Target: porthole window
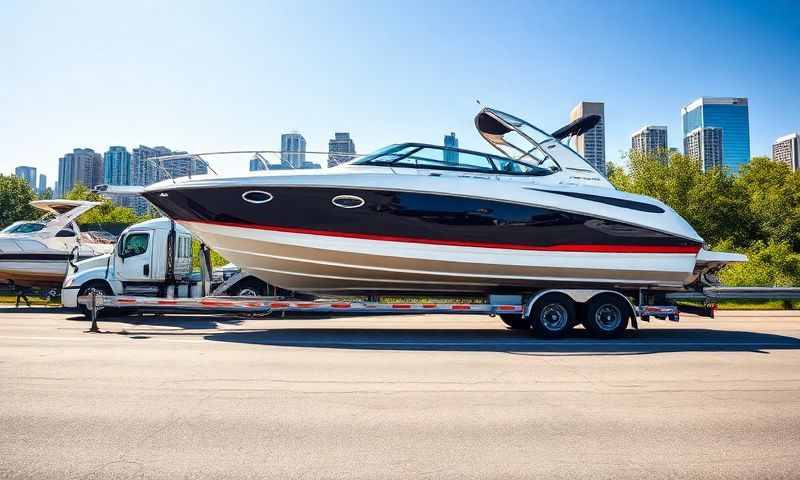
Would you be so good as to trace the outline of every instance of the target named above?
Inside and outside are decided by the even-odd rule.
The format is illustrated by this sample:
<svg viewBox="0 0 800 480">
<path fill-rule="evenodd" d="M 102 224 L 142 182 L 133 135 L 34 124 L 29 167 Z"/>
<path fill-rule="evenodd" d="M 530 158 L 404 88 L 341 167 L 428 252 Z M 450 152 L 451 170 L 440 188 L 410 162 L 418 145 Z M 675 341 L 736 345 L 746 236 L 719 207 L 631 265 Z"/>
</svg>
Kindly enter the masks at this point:
<svg viewBox="0 0 800 480">
<path fill-rule="evenodd" d="M 257 204 L 261 204 L 269 202 L 273 199 L 273 195 L 268 192 L 264 191 L 253 190 L 251 191 L 247 191 L 242 194 L 242 199 L 247 202 Z"/>
<path fill-rule="evenodd" d="M 365 203 L 364 199 L 357 196 L 349 195 L 340 195 L 332 198 L 332 203 L 336 206 L 342 208 L 357 208 L 363 206 Z"/>
</svg>

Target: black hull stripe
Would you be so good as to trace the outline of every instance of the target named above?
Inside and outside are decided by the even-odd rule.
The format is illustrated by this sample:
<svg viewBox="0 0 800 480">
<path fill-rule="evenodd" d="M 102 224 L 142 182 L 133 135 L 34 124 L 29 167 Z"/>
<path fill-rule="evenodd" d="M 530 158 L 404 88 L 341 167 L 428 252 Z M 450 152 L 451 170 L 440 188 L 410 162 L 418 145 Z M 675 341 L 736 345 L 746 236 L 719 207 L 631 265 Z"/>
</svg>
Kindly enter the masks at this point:
<svg viewBox="0 0 800 480">
<path fill-rule="evenodd" d="M 194 223 L 282 232 L 306 234 L 335 237 L 425 244 L 487 248 L 538 251 L 609 253 L 658 253 L 681 254 L 697 254 L 700 248 L 699 246 L 690 246 L 668 245 L 664 246 L 638 245 L 573 244 L 569 245 L 558 245 L 538 247 L 500 243 L 488 243 L 436 240 L 422 238 L 359 234 L 322 230 L 299 228 L 292 228 L 263 225 L 254 225 L 226 222 L 199 221 Z"/>
<path fill-rule="evenodd" d="M 582 214 L 503 201 L 415 192 L 357 189 L 351 188 L 255 186 L 219 187 L 204 187 L 169 189 L 163 198 L 162 191 L 146 192 L 145 197 L 172 218 L 179 221 L 236 226 L 257 229 L 357 238 L 389 239 L 422 243 L 549 251 L 588 251 L 697 252 L 702 245 L 698 242 L 638 226 Z M 259 204 L 247 202 L 241 196 L 255 188 L 270 194 L 271 201 Z M 353 208 L 340 208 L 331 202 L 341 196 L 356 197 L 363 200 L 363 205 Z"/>
</svg>

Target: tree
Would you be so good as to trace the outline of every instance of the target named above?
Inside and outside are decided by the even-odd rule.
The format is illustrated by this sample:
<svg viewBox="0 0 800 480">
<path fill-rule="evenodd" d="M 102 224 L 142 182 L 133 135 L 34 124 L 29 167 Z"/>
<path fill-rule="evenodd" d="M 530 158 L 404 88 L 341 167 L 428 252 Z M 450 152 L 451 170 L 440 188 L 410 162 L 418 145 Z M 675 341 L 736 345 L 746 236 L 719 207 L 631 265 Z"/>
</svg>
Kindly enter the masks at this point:
<svg viewBox="0 0 800 480">
<path fill-rule="evenodd" d="M 716 169 L 703 173 L 698 162 L 690 157 L 673 152 L 665 162 L 663 151 L 646 154 L 632 151 L 628 156 L 630 174 L 615 165 L 608 178 L 618 189 L 626 191 L 655 197 L 668 205 L 689 222 L 706 242 L 712 245 L 730 238 L 736 246 L 744 247 L 749 244 L 748 231 L 753 222 L 744 190 L 727 171 Z"/>
<path fill-rule="evenodd" d="M 759 240 L 776 243 L 787 242 L 793 251 L 800 252 L 800 173 L 794 172 L 785 164 L 773 161 L 765 157 L 756 157 L 742 167 L 737 182 L 747 202 L 754 221 L 750 228 L 751 241 Z"/>
<path fill-rule="evenodd" d="M 102 204 L 92 209 L 80 216 L 77 220 L 79 224 L 133 224 L 147 220 L 153 217 L 145 215 L 137 215 L 132 209 L 120 206 L 92 191 L 87 187 L 81 184 L 77 184 L 64 198 L 71 200 L 84 200 L 102 202 Z"/>
<path fill-rule="evenodd" d="M 771 242 L 767 244 L 761 241 L 757 241 L 743 252 L 748 255 L 748 262 L 728 266 L 719 274 L 724 285 L 733 286 L 790 287 L 800 285 L 800 254 L 793 250 L 788 242 Z M 726 244 L 722 246 L 732 250 L 732 245 Z"/>
<path fill-rule="evenodd" d="M 38 197 L 41 199 L 52 199 L 54 194 L 52 188 L 48 187 L 44 190 L 44 192 Z"/>
<path fill-rule="evenodd" d="M 35 199 L 34 193 L 28 184 L 24 179 L 14 176 L 8 176 L 0 174 L 0 225 L 6 226 L 16 221 L 34 219 L 38 216 L 35 208 L 28 204 Z"/>
</svg>

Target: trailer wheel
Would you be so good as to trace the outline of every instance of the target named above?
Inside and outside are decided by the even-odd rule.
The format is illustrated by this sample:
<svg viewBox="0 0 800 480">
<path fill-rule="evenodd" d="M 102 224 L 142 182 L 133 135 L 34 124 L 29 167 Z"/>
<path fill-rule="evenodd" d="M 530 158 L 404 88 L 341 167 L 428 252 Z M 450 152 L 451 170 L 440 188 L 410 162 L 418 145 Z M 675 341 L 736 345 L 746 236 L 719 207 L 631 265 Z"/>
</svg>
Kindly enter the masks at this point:
<svg viewBox="0 0 800 480">
<path fill-rule="evenodd" d="M 593 298 L 586 304 L 585 311 L 585 316 L 582 322 L 584 326 L 593 336 L 603 338 L 613 338 L 621 336 L 627 328 L 631 316 L 630 307 L 624 299 L 614 294 L 599 294 Z"/>
<path fill-rule="evenodd" d="M 94 292 L 98 295 L 103 295 L 112 296 L 113 292 L 107 283 L 100 281 L 90 281 L 81 287 L 78 294 L 79 297 L 89 295 Z M 79 303 L 78 308 L 81 313 L 86 319 L 91 320 L 91 310 L 85 305 Z M 104 308 L 97 311 L 98 317 L 107 315 L 109 313 L 107 308 Z"/>
<path fill-rule="evenodd" d="M 575 324 L 576 310 L 575 302 L 569 297 L 562 293 L 553 292 L 544 295 L 535 302 L 531 310 L 530 316 L 528 319 L 535 335 L 547 338 L 557 338 L 565 336 Z"/>
<path fill-rule="evenodd" d="M 257 297 L 266 296 L 268 293 L 268 285 L 255 278 L 249 277 L 237 283 L 231 290 L 231 296 L 252 296 Z"/>
<path fill-rule="evenodd" d="M 516 330 L 527 330 L 531 328 L 531 323 L 520 314 L 498 314 L 498 315 L 505 325 L 511 329 Z"/>
</svg>

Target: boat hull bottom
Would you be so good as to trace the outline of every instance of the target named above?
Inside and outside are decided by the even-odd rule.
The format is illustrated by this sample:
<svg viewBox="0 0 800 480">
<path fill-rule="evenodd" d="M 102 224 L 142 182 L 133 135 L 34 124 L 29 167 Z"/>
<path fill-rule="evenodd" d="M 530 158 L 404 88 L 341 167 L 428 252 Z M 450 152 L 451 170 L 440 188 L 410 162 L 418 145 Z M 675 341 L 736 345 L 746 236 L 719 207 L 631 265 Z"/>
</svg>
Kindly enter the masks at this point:
<svg viewBox="0 0 800 480">
<path fill-rule="evenodd" d="M 599 287 L 634 290 L 640 287 L 656 287 L 680 291 L 694 266 L 695 255 L 683 253 L 669 254 L 634 253 L 524 251 L 488 248 L 448 246 L 334 237 L 323 235 L 291 233 L 215 225 L 197 222 L 179 222 L 228 260 L 240 266 L 266 282 L 289 290 L 319 294 L 422 293 L 465 293 L 524 292 L 553 286 L 578 288 Z"/>
<path fill-rule="evenodd" d="M 58 261 L 44 261 L 16 262 L 12 265 L 6 262 L 0 262 L 0 284 L 12 284 L 22 287 L 61 287 L 66 274 L 67 262 L 63 260 Z"/>
</svg>

